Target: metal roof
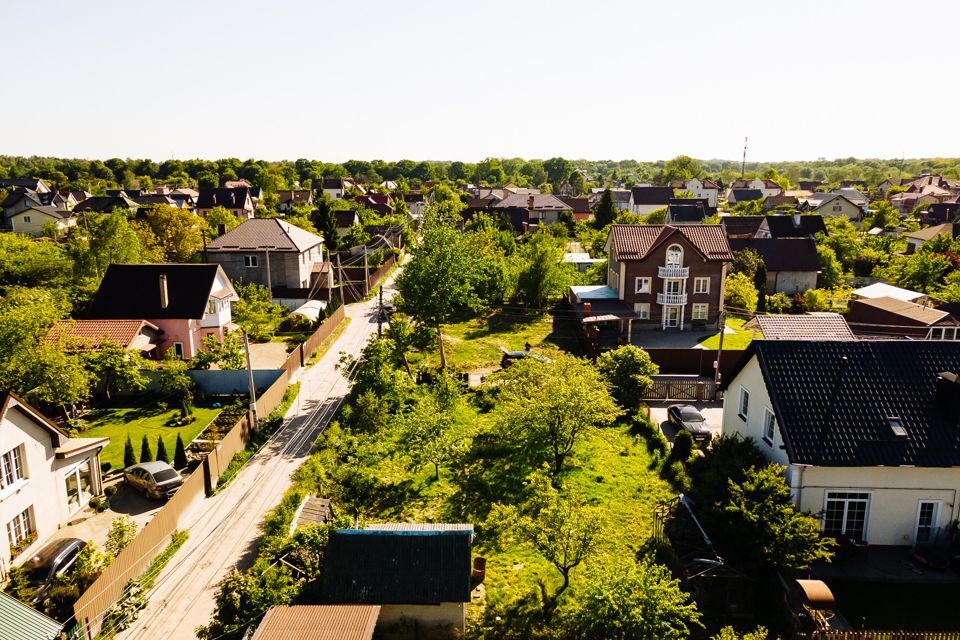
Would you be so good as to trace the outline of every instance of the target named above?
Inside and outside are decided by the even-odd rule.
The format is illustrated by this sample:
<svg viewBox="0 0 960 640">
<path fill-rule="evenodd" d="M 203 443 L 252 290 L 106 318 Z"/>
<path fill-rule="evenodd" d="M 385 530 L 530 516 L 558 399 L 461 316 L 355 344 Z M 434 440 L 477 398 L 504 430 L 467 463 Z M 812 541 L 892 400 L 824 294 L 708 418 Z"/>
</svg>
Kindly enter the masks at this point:
<svg viewBox="0 0 960 640">
<path fill-rule="evenodd" d="M 276 606 L 269 609 L 250 640 L 371 640 L 381 607 L 374 605 L 299 605 L 297 606 Z"/>
<path fill-rule="evenodd" d="M 851 295 L 855 297 L 866 298 L 870 299 L 873 298 L 888 297 L 904 301 L 913 301 L 924 296 L 924 294 L 914 291 L 908 290 L 884 283 L 879 282 L 852 291 Z"/>
<path fill-rule="evenodd" d="M 58 637 L 62 627 L 60 623 L 33 609 L 27 605 L 3 593 L 0 593 L 0 638 L 7 640 L 52 640 Z"/>
</svg>

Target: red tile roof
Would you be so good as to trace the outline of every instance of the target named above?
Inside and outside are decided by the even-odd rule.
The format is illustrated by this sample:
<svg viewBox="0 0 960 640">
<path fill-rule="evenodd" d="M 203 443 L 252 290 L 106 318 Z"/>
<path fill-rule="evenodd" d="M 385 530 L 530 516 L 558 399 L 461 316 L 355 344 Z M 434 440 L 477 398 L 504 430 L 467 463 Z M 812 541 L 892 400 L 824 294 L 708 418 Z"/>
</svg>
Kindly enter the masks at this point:
<svg viewBox="0 0 960 640">
<path fill-rule="evenodd" d="M 610 237 L 611 245 L 616 249 L 618 260 L 641 260 L 675 234 L 680 234 L 702 254 L 708 261 L 731 261 L 733 257 L 728 241 L 720 225 L 716 224 L 668 225 L 630 225 L 616 224 L 611 226 Z"/>
<path fill-rule="evenodd" d="M 156 326 L 143 320 L 77 320 L 73 321 L 63 320 L 54 325 L 46 335 L 44 339 L 56 342 L 64 337 L 70 342 L 74 342 L 86 347 L 94 347 L 106 342 L 113 342 L 125 348 L 129 348 L 144 327 L 156 330 Z"/>
</svg>

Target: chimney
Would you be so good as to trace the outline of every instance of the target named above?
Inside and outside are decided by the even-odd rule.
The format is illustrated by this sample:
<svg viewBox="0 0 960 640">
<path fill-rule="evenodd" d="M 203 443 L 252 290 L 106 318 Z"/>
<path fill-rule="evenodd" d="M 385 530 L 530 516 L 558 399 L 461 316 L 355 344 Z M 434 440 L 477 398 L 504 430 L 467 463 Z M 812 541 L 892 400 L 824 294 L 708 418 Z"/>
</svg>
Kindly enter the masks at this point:
<svg viewBox="0 0 960 640">
<path fill-rule="evenodd" d="M 169 305 L 169 296 L 167 282 L 167 276 L 162 273 L 159 277 L 160 299 L 161 308 L 166 309 Z"/>
<path fill-rule="evenodd" d="M 947 421 L 955 424 L 960 423 L 960 376 L 951 372 L 941 372 L 937 374 L 936 387 L 936 401 L 943 413 Z"/>
<path fill-rule="evenodd" d="M 583 314 L 584 318 L 588 317 L 591 315 L 592 309 L 592 303 L 588 302 L 584 302 L 583 309 Z"/>
<path fill-rule="evenodd" d="M 796 228 L 800 228 L 801 224 L 801 214 L 799 213 L 794 213 L 792 217 L 794 227 Z"/>
<path fill-rule="evenodd" d="M 534 204 L 535 200 L 534 195 L 529 195 L 528 200 L 528 209 L 533 210 L 534 208 Z"/>
<path fill-rule="evenodd" d="M 226 225 L 222 223 L 217 225 L 218 235 L 224 235 L 226 232 Z"/>
</svg>

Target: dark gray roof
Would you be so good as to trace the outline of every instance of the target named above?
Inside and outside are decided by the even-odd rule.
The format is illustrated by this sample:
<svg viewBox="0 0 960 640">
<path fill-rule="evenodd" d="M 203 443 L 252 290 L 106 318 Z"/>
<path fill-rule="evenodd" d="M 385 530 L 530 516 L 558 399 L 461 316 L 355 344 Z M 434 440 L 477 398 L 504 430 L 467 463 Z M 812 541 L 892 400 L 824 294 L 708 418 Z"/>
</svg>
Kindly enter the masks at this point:
<svg viewBox="0 0 960 640">
<path fill-rule="evenodd" d="M 738 368 L 728 379 L 732 383 L 741 368 L 756 356 L 770 397 L 789 460 L 793 463 L 823 466 L 895 466 L 943 467 L 960 466 L 960 425 L 950 413 L 960 406 L 960 384 L 937 382 L 940 372 L 960 372 L 960 341 L 893 340 L 839 341 L 757 341 L 751 343 Z M 897 417 L 906 432 L 906 437 L 895 437 L 888 420 Z"/>
<path fill-rule="evenodd" d="M 798 215 L 795 219 L 794 215 L 772 215 L 766 216 L 766 226 L 774 238 L 792 238 L 813 236 L 821 232 L 827 233 L 826 227 L 822 216 L 818 214 L 809 214 L 807 215 Z"/>
<path fill-rule="evenodd" d="M 350 209 L 345 210 L 340 210 L 334 211 L 337 228 L 348 228 L 359 222 L 357 214 L 354 210 Z"/>
<path fill-rule="evenodd" d="M 762 191 L 758 189 L 732 189 L 730 201 L 738 202 L 761 200 L 764 198 Z"/>
<path fill-rule="evenodd" d="M 209 209 L 219 206 L 229 209 L 239 209 L 244 207 L 248 196 L 252 197 L 251 188 L 244 186 L 237 187 L 209 188 L 200 188 L 197 203 L 197 208 L 204 209 Z"/>
<path fill-rule="evenodd" d="M 88 317 L 92 319 L 198 319 L 203 317 L 215 280 L 219 265 L 215 264 L 110 264 L 91 305 Z M 160 284 L 160 275 L 166 275 L 169 301 L 166 308 L 161 307 Z"/>
<path fill-rule="evenodd" d="M 472 531 L 418 531 L 340 530 L 331 533 L 327 548 L 322 594 L 323 603 L 338 604 L 433 604 L 470 601 Z"/>
<path fill-rule="evenodd" d="M 90 211 L 101 212 L 108 212 L 115 209 L 122 209 L 133 210 L 137 208 L 138 204 L 125 196 L 93 196 L 77 204 L 73 211 L 78 212 Z"/>
<path fill-rule="evenodd" d="M 314 234 L 276 218 L 269 219 L 250 219 L 207 244 L 207 251 L 220 252 L 269 249 L 273 251 L 286 251 L 302 253 L 322 243 L 322 238 Z"/>
<path fill-rule="evenodd" d="M 727 215 L 721 218 L 721 224 L 726 235 L 730 238 L 738 236 L 746 236 L 751 237 L 755 235 L 764 221 L 764 216 L 749 216 Z"/>
<path fill-rule="evenodd" d="M 807 272 L 820 270 L 820 263 L 815 241 L 811 238 L 730 238 L 729 243 L 732 251 L 739 251 L 748 247 L 758 252 L 763 259 L 768 272 L 788 271 L 793 272 Z"/>
<path fill-rule="evenodd" d="M 671 187 L 657 186 L 648 186 L 644 187 L 634 187 L 631 189 L 634 205 L 661 205 L 665 207 L 674 196 L 674 191 Z"/>
</svg>

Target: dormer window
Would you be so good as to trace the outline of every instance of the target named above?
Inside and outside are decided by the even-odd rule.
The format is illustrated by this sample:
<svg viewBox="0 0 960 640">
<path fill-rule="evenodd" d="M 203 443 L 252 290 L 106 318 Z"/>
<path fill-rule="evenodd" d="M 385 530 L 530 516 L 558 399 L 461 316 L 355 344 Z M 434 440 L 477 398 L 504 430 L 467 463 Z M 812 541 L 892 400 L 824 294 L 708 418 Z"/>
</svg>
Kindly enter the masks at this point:
<svg viewBox="0 0 960 640">
<path fill-rule="evenodd" d="M 672 245 L 667 249 L 666 258 L 666 266 L 682 266 L 683 250 L 679 245 Z"/>
<path fill-rule="evenodd" d="M 908 434 L 899 417 L 889 417 L 887 418 L 893 437 L 899 439 L 906 438 Z"/>
</svg>

